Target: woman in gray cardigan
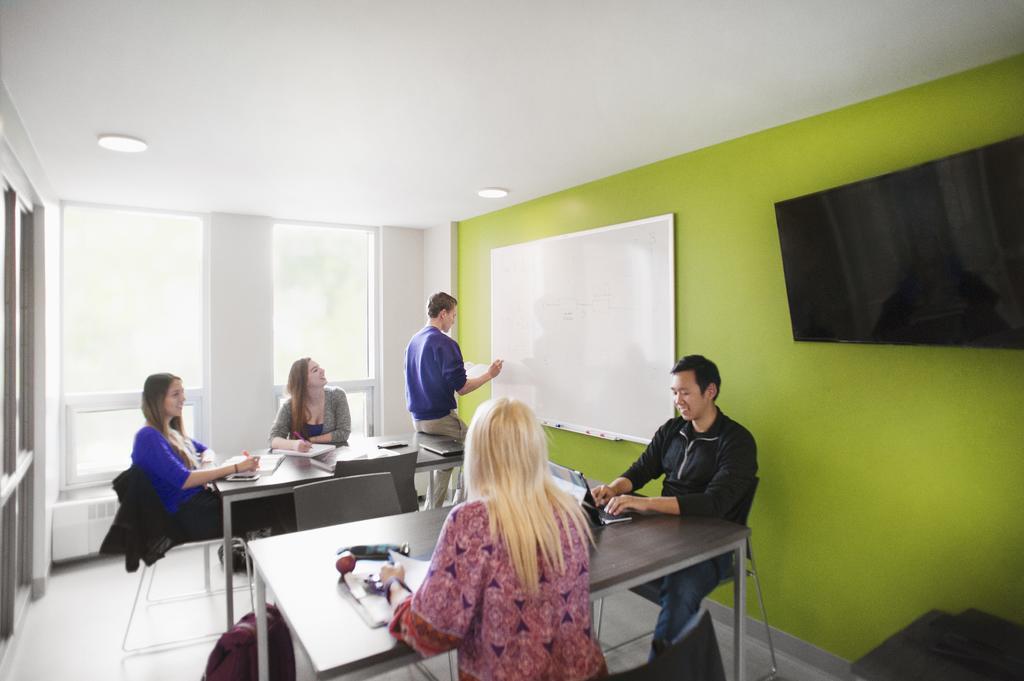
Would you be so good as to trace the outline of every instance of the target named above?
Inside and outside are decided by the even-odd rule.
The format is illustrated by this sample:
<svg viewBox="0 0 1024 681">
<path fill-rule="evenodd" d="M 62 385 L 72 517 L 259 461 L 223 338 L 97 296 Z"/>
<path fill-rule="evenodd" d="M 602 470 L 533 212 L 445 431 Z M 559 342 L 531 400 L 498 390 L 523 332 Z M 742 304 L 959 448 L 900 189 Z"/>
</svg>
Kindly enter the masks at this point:
<svg viewBox="0 0 1024 681">
<path fill-rule="evenodd" d="M 351 431 L 350 415 L 346 395 L 342 389 L 328 385 L 324 369 L 309 357 L 294 361 L 289 373 L 287 390 L 290 397 L 282 404 L 270 434 L 271 447 L 277 449 L 288 449 L 301 452 L 309 451 L 310 443 L 342 445 L 346 444 Z M 302 435 L 300 440 L 295 434 Z"/>
</svg>

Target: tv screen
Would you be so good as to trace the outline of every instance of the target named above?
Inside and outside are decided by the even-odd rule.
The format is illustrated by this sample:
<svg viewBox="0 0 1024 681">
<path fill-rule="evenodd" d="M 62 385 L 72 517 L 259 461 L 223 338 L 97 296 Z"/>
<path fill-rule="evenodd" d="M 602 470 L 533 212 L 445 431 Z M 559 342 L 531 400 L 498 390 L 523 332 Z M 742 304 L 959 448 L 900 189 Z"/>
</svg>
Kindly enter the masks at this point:
<svg viewBox="0 0 1024 681">
<path fill-rule="evenodd" d="M 795 340 L 1024 348 L 1024 140 L 1022 136 L 896 172 L 780 202 L 775 206 L 793 334 Z"/>
</svg>

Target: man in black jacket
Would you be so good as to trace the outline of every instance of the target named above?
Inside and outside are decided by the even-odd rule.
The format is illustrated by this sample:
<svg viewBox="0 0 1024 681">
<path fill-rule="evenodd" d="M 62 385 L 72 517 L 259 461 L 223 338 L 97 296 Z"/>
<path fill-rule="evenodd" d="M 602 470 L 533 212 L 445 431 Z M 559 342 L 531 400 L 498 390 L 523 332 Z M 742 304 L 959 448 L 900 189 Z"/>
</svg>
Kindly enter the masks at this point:
<svg viewBox="0 0 1024 681">
<path fill-rule="evenodd" d="M 639 459 L 621 476 L 608 485 L 602 485 L 592 490 L 595 500 L 613 514 L 631 510 L 681 515 L 710 516 L 741 523 L 741 502 L 754 483 L 757 467 L 755 441 L 749 431 L 719 410 L 715 402 L 721 388 L 721 377 L 715 364 L 701 355 L 687 355 L 673 366 L 671 390 L 679 416 L 666 422 L 657 432 Z M 699 611 L 701 600 L 731 573 L 732 554 L 726 554 L 671 574 L 662 579 L 660 590 L 661 609 L 653 638 L 667 643 L 674 640 L 692 616 Z M 661 497 L 637 497 L 629 494 L 663 474 L 664 478 Z"/>
</svg>

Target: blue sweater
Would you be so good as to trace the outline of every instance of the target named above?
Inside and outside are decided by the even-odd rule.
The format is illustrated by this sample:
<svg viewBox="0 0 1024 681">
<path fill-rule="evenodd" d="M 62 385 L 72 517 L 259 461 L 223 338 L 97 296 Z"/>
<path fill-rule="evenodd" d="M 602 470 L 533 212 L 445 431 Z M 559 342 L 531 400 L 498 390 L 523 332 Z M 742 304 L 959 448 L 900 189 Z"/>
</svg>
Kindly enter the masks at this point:
<svg viewBox="0 0 1024 681">
<path fill-rule="evenodd" d="M 467 378 L 459 344 L 433 326 L 427 325 L 410 339 L 405 355 L 407 407 L 414 420 L 421 421 L 442 418 L 456 408 L 455 392 L 465 385 Z"/>
<path fill-rule="evenodd" d="M 162 434 L 154 428 L 147 425 L 139 430 L 136 435 L 131 455 L 132 462 L 145 472 L 168 513 L 175 514 L 181 505 L 204 487 L 198 486 L 188 489 L 181 488 L 191 471 L 187 468 Z M 197 440 L 192 440 L 197 452 L 201 454 L 208 448 Z"/>
</svg>

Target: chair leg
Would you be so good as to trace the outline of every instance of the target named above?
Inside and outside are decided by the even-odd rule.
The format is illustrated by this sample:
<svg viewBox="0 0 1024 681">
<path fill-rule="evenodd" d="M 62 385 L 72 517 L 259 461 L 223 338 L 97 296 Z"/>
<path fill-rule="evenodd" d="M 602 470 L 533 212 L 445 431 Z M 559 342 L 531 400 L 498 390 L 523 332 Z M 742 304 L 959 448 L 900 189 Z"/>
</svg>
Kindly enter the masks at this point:
<svg viewBox="0 0 1024 681">
<path fill-rule="evenodd" d="M 136 610 L 141 596 L 143 583 L 148 570 L 148 568 L 143 562 L 140 572 L 140 578 L 135 597 L 132 605 L 122 641 L 122 652 L 130 652 L 127 646 L 127 642 Z"/>
<path fill-rule="evenodd" d="M 764 603 L 762 591 L 757 571 L 751 544 L 748 539 L 747 547 L 751 568 L 746 572 L 753 577 L 758 598 L 758 600 L 769 648 L 771 663 L 771 668 L 769 673 L 757 681 L 773 681 L 777 676 L 777 666 L 771 632 Z"/>
<path fill-rule="evenodd" d="M 148 567 L 148 570 L 151 573 L 150 577 L 149 584 L 146 591 L 146 602 L 149 603 L 155 602 L 151 595 L 152 587 L 155 580 L 155 572 L 159 564 L 155 563 L 150 567 Z M 144 572 L 147 568 L 147 567 L 144 562 L 143 566 Z"/>
<path fill-rule="evenodd" d="M 599 642 L 603 616 L 603 598 L 592 602 L 591 607 L 591 616 L 594 635 L 594 640 Z"/>
<path fill-rule="evenodd" d="M 168 648 L 219 636 L 222 632 L 215 632 L 132 648 L 127 647 L 127 643 L 139 604 L 143 597 L 151 604 L 155 605 L 188 600 L 198 597 L 208 597 L 223 590 L 212 588 L 210 572 L 210 549 L 216 544 L 220 544 L 220 539 L 204 545 L 204 590 L 173 596 L 154 599 L 151 596 L 157 565 L 148 566 L 143 563 L 140 572 L 139 582 L 122 641 L 122 649 L 126 654 Z M 253 595 L 251 564 L 246 550 L 246 567 L 249 580 L 250 600 L 255 611 L 255 601 Z M 142 590 L 148 574 L 150 583 L 145 586 L 145 597 Z"/>
<path fill-rule="evenodd" d="M 240 542 L 243 549 L 245 561 L 247 578 L 247 582 L 249 589 L 251 608 L 251 612 L 256 612 L 253 586 L 253 575 L 252 577 L 253 568 L 250 555 L 248 554 L 247 545 L 244 539 Z"/>
<path fill-rule="evenodd" d="M 204 587 L 207 593 L 212 593 L 211 586 L 211 580 L 210 571 L 211 561 L 210 552 L 212 545 L 207 543 L 204 549 Z"/>
</svg>

